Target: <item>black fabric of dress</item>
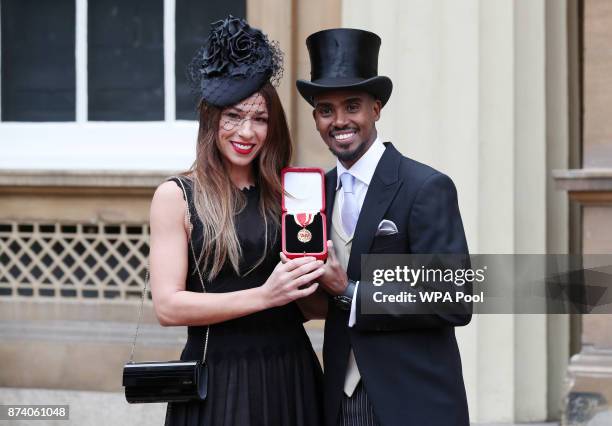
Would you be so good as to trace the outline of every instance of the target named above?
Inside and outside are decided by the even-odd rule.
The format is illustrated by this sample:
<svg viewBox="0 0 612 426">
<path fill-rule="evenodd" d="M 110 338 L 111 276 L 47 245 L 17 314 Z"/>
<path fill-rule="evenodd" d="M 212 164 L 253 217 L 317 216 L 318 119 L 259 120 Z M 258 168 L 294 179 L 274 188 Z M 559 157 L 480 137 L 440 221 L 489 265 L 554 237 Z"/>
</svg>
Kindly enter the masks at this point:
<svg viewBox="0 0 612 426">
<path fill-rule="evenodd" d="M 318 426 L 322 424 L 322 370 L 302 324 L 304 320 L 298 305 L 291 303 L 281 307 L 273 308 L 211 326 L 207 355 L 209 374 L 208 395 L 205 401 L 193 401 L 182 403 L 168 403 L 165 426 Z M 256 287 L 264 283 L 278 262 L 280 234 L 269 242 L 269 256 L 251 272 L 244 275 L 261 257 L 265 244 L 264 222 L 258 210 L 259 189 L 252 187 L 243 191 L 247 199 L 247 206 L 234 218 L 243 255 L 240 266 L 242 277 L 237 275 L 228 262 L 215 279 L 205 283 L 207 292 L 213 293 L 238 291 Z M 182 360 L 202 359 L 206 326 L 189 326 L 187 342 L 181 355 Z M 202 244 L 202 225 L 194 211 L 190 180 L 181 178 L 186 188 L 193 228 L 192 237 L 197 257 Z M 188 291 L 201 292 L 202 287 L 190 252 L 188 270 L 187 287 Z"/>
</svg>

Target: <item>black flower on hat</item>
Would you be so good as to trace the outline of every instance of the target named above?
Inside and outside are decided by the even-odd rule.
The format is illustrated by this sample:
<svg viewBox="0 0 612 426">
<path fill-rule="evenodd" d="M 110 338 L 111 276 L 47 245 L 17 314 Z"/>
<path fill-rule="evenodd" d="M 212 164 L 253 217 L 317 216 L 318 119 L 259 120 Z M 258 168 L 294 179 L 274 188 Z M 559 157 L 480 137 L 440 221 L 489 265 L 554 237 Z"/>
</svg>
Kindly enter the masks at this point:
<svg viewBox="0 0 612 426">
<path fill-rule="evenodd" d="M 255 28 L 250 27 L 244 19 L 233 17 L 231 14 L 228 18 L 212 23 L 210 33 L 205 44 L 197 53 L 188 67 L 188 75 L 193 88 L 207 103 L 218 106 L 224 106 L 231 105 L 249 96 L 258 90 L 268 81 L 277 84 L 282 76 L 282 53 L 275 42 L 270 42 L 265 34 Z"/>
</svg>

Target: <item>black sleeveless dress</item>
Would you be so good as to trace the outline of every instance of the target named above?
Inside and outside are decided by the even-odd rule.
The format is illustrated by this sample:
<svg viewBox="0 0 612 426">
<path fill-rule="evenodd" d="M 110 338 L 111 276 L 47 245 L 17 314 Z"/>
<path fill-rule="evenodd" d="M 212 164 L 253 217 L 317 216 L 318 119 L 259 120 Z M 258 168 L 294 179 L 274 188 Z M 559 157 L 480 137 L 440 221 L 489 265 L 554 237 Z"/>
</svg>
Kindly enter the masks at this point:
<svg viewBox="0 0 612 426">
<path fill-rule="evenodd" d="M 304 320 L 298 305 L 291 303 L 281 307 L 273 308 L 211 326 L 207 356 L 209 374 L 208 395 L 205 401 L 194 401 L 183 403 L 168 403 L 165 426 L 292 426 L 318 426 L 322 424 L 322 370 L 302 324 Z M 247 198 L 247 207 L 236 216 L 235 221 L 243 255 L 240 266 L 241 273 L 248 271 L 261 257 L 265 244 L 264 222 L 258 210 L 259 189 L 252 187 L 243 191 Z M 280 243 L 278 237 L 268 243 L 269 254 L 263 262 L 247 275 L 239 277 L 228 263 L 215 279 L 205 283 L 207 292 L 231 292 L 257 287 L 264 283 L 278 262 Z M 189 326 L 187 342 L 181 355 L 182 360 L 202 359 L 206 326 Z M 202 224 L 195 213 L 190 179 L 181 178 L 186 188 L 193 229 L 192 238 L 197 257 L 202 244 Z M 202 287 L 195 269 L 194 259 L 189 255 L 187 290 L 201 293 Z"/>
</svg>

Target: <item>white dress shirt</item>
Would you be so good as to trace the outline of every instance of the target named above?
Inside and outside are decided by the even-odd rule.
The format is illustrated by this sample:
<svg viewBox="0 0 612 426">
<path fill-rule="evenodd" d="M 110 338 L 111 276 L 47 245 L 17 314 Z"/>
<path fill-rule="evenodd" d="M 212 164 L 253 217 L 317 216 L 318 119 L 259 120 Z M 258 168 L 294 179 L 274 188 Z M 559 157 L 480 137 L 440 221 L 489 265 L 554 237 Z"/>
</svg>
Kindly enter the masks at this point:
<svg viewBox="0 0 612 426">
<path fill-rule="evenodd" d="M 367 191 L 376 168 L 385 150 L 385 147 L 378 136 L 369 148 L 357 162 L 348 169 L 345 168 L 339 160 L 337 160 L 337 180 L 336 191 L 339 198 L 338 205 L 341 211 L 344 200 L 344 195 L 343 191 L 338 191 L 341 185 L 340 176 L 347 171 L 355 177 L 354 186 L 354 192 L 360 211 L 364 201 Z M 359 284 L 357 283 L 353 296 L 348 325 L 352 327 L 356 320 L 356 300 L 355 296 Z"/>
</svg>

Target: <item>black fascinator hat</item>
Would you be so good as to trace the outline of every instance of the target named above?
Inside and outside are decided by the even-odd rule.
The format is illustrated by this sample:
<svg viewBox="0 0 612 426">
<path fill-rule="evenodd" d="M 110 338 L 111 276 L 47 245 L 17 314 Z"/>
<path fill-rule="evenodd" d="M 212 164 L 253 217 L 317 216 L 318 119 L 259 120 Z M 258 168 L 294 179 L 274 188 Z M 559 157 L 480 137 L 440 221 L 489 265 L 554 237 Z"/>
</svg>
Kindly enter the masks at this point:
<svg viewBox="0 0 612 426">
<path fill-rule="evenodd" d="M 212 23 L 210 32 L 203 47 L 198 50 L 188 67 L 188 77 L 195 92 L 207 103 L 219 107 L 225 107 L 236 103 L 246 98 L 257 91 L 267 82 L 277 85 L 283 75 L 282 54 L 276 42 L 272 42 L 258 29 L 250 27 L 246 20 L 230 15 L 227 19 Z"/>
<path fill-rule="evenodd" d="M 313 105 L 315 96 L 326 91 L 343 89 L 362 90 L 369 93 L 381 101 L 383 107 L 390 97 L 393 85 L 391 80 L 387 76 L 378 76 L 378 58 L 381 41 L 380 37 L 374 33 L 368 31 L 356 29 L 337 28 L 317 32 L 307 37 L 306 44 L 309 52 L 311 67 L 311 80 L 297 80 L 296 85 L 299 92 L 307 102 Z"/>
</svg>

